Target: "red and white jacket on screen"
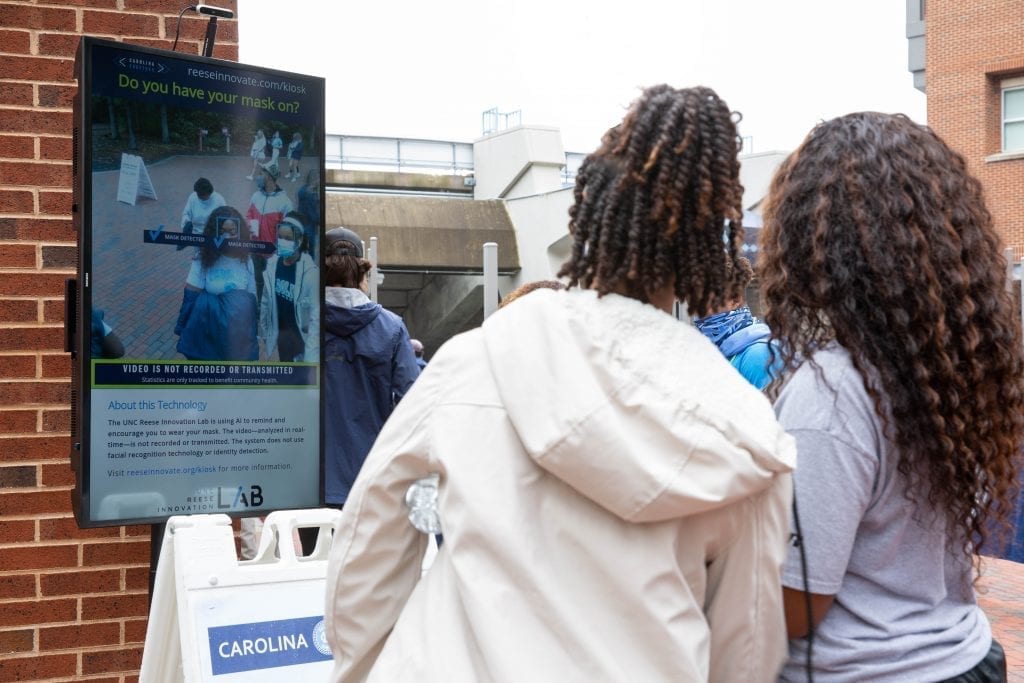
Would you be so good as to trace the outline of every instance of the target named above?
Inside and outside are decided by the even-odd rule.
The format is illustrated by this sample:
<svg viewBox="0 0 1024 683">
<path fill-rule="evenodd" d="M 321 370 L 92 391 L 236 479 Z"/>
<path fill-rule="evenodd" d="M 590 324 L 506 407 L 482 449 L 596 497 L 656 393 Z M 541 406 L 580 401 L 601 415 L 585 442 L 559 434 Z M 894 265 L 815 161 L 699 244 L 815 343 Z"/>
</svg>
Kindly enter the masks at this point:
<svg viewBox="0 0 1024 683">
<path fill-rule="evenodd" d="M 260 241 L 269 242 L 276 245 L 277 227 L 287 213 L 293 210 L 293 205 L 289 197 L 283 189 L 279 188 L 274 192 L 269 194 L 262 190 L 257 191 L 252 195 L 251 202 L 245 215 L 246 221 L 259 220 L 259 232 L 256 238 Z"/>
</svg>

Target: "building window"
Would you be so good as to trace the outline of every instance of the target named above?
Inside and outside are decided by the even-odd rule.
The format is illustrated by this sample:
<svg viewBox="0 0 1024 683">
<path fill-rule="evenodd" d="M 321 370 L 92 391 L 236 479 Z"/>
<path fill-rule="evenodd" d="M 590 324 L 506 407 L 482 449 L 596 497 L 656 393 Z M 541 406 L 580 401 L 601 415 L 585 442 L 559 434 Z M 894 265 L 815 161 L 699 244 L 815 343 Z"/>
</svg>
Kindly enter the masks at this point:
<svg viewBox="0 0 1024 683">
<path fill-rule="evenodd" d="M 1017 87 L 1003 87 L 1002 92 L 1002 152 L 1009 152 L 1024 151 L 1024 84 Z"/>
</svg>

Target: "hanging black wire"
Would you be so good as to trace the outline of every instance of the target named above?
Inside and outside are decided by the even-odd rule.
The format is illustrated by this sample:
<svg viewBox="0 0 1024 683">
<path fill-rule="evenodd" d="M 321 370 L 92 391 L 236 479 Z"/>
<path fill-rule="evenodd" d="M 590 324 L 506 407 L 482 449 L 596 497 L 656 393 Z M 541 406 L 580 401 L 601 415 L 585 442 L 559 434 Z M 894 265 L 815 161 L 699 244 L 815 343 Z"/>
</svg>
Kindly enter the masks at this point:
<svg viewBox="0 0 1024 683">
<path fill-rule="evenodd" d="M 181 21 L 184 13 L 191 10 L 193 11 L 197 10 L 195 5 L 189 5 L 182 9 L 179 13 L 177 19 L 177 23 L 176 30 L 172 51 L 176 51 L 176 47 L 180 36 Z"/>
</svg>

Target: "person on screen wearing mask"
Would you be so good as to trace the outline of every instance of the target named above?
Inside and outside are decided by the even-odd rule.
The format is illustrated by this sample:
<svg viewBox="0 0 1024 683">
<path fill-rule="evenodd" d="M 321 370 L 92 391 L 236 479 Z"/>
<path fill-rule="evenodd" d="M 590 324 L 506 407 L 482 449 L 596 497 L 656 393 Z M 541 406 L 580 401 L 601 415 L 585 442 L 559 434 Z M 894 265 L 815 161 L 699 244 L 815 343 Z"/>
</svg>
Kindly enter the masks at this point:
<svg viewBox="0 0 1024 683">
<path fill-rule="evenodd" d="M 254 239 L 276 245 L 277 236 L 276 231 L 277 226 L 294 207 L 290 199 L 283 189 L 278 186 L 277 181 L 280 176 L 279 166 L 268 163 L 260 166 L 260 174 L 257 178 L 257 190 L 252 196 L 246 215 L 249 226 L 249 236 Z M 262 302 L 264 281 L 263 274 L 266 269 L 266 257 L 258 254 L 253 258 L 257 277 L 257 299 Z"/>
<path fill-rule="evenodd" d="M 251 180 L 260 173 L 260 168 L 264 163 L 266 159 L 266 148 L 267 142 L 263 130 L 261 129 L 255 133 L 250 153 L 253 163 L 252 169 L 250 173 L 245 179 Z"/>
<path fill-rule="evenodd" d="M 303 154 L 304 149 L 302 136 L 300 132 L 295 132 L 288 146 L 287 156 L 289 161 L 288 179 L 293 182 L 297 181 L 300 175 L 299 167 Z"/>
<path fill-rule="evenodd" d="M 263 275 L 265 295 L 261 301 L 260 322 L 260 337 L 264 342 L 266 358 L 271 358 L 276 349 L 280 362 L 317 362 L 319 355 L 319 270 L 306 250 L 305 230 L 301 215 L 293 211 L 288 214 L 277 227 L 277 252 L 269 258 Z"/>
<path fill-rule="evenodd" d="M 279 157 L 283 144 L 279 131 L 274 131 L 270 144 L 271 146 L 271 160 L 268 162 L 277 166 Z"/>
<path fill-rule="evenodd" d="M 306 225 L 309 229 L 307 235 L 308 251 L 315 261 L 319 258 L 319 235 L 321 228 L 321 216 L 319 174 L 318 169 L 314 168 L 307 172 L 304 184 L 299 187 L 297 194 L 297 208 L 307 219 Z"/>
<path fill-rule="evenodd" d="M 224 197 L 214 190 L 212 183 L 204 177 L 200 177 L 195 181 L 192 192 L 186 202 L 182 214 L 180 227 L 183 234 L 190 235 L 197 231 L 204 230 L 207 219 L 212 211 L 226 204 Z M 183 250 L 188 244 L 178 244 L 177 251 Z"/>
</svg>

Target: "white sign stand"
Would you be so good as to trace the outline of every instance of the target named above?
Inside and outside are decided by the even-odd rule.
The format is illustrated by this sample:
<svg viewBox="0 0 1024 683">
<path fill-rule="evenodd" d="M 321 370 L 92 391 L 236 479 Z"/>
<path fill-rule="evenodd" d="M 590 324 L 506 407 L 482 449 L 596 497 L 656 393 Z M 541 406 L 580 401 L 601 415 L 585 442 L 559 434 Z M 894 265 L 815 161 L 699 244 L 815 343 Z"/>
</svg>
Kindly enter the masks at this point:
<svg viewBox="0 0 1024 683">
<path fill-rule="evenodd" d="M 140 683 L 242 682 L 253 683 L 288 680 L 327 680 L 333 665 L 323 626 L 327 558 L 341 512 L 330 509 L 273 512 L 267 517 L 255 560 L 238 561 L 230 518 L 221 514 L 170 517 L 160 553 L 140 675 Z M 312 554 L 301 558 L 294 553 L 293 532 L 297 527 L 320 527 L 318 542 Z"/>
<path fill-rule="evenodd" d="M 144 162 L 141 156 L 122 153 L 117 194 L 117 201 L 126 203 L 134 206 L 138 196 L 156 200 L 157 196 Z"/>
</svg>

